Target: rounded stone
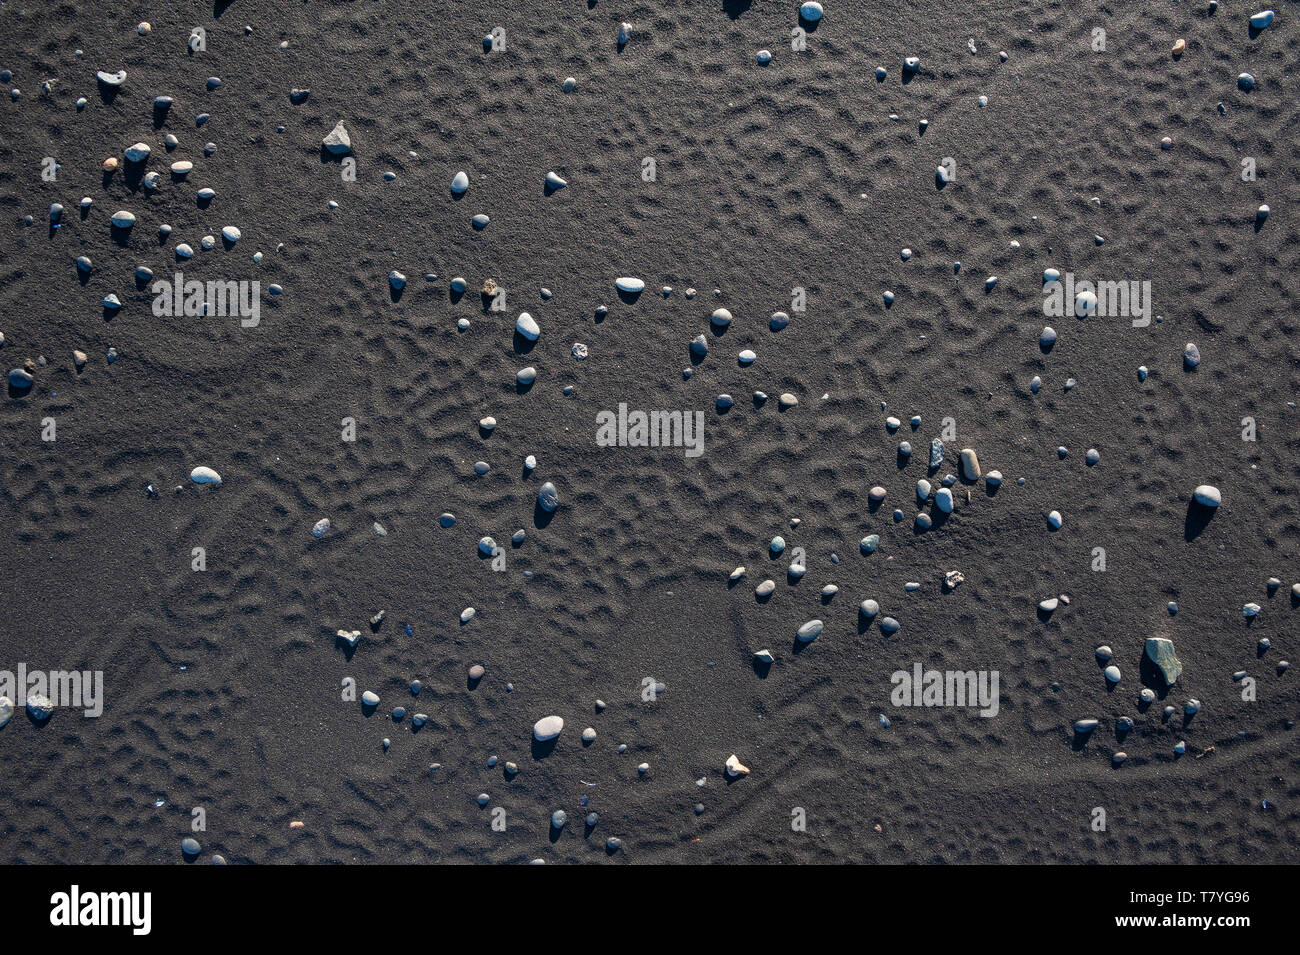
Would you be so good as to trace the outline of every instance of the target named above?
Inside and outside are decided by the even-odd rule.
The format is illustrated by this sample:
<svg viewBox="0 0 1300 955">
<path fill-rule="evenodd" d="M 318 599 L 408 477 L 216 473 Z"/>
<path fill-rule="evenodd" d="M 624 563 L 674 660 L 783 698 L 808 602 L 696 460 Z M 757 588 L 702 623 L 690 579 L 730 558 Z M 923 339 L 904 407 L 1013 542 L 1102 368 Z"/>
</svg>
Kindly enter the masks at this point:
<svg viewBox="0 0 1300 955">
<path fill-rule="evenodd" d="M 540 328 L 538 324 L 529 313 L 523 312 L 519 316 L 515 324 L 515 328 L 516 332 L 529 341 L 536 341 L 540 335 Z"/>
<path fill-rule="evenodd" d="M 800 642 L 810 642 L 816 639 L 818 635 L 822 632 L 824 625 L 823 621 L 819 619 L 814 619 L 805 623 L 798 628 L 797 637 Z"/>
<path fill-rule="evenodd" d="M 1196 487 L 1194 491 L 1194 498 L 1197 503 L 1204 507 L 1217 508 L 1221 503 L 1221 493 L 1217 487 L 1207 484 Z"/>
<path fill-rule="evenodd" d="M 550 482 L 545 482 L 539 490 L 537 500 L 540 507 L 545 511 L 549 513 L 555 511 L 559 504 L 558 493 L 554 485 Z"/>
<path fill-rule="evenodd" d="M 555 714 L 539 719 L 533 726 L 533 736 L 539 741 L 549 741 L 559 736 L 564 726 L 564 720 Z"/>
</svg>

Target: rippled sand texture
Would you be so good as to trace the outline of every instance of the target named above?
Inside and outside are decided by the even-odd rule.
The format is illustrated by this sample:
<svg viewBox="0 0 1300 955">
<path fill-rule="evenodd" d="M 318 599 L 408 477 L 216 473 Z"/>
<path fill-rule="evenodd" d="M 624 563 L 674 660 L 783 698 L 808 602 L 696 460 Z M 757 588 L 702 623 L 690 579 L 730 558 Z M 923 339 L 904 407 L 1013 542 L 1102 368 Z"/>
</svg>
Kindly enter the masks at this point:
<svg viewBox="0 0 1300 955">
<path fill-rule="evenodd" d="M 116 4 L 6 5 L 0 59 L 24 95 L 0 104 L 0 354 L 5 370 L 44 354 L 31 395 L 0 400 L 0 602 L 5 666 L 104 669 L 108 703 L 98 720 L 61 710 L 42 728 L 20 713 L 0 733 L 8 797 L 0 803 L 0 852 L 11 861 L 177 862 L 194 806 L 207 812 L 202 847 L 237 862 L 467 861 L 1297 862 L 1296 677 L 1274 667 L 1297 652 L 1300 530 L 1297 382 L 1297 66 L 1300 20 L 1289 7 L 1255 39 L 1242 4 L 980 3 L 871 4 L 832 0 L 802 54 L 789 49 L 798 3 L 601 3 L 178 5 L 152 11 L 148 38 Z M 233 223 L 244 238 L 183 264 L 187 278 L 262 282 L 261 325 L 219 317 L 155 318 L 134 266 L 171 274 L 174 250 Z M 1043 319 L 1040 274 L 1048 266 L 1093 279 L 1151 281 L 1156 321 Z M 956 512 L 928 533 L 913 532 L 914 486 L 943 417 L 956 421 L 942 477 L 967 445 L 1007 478 L 998 494 L 958 484 Z M 892 707 L 890 673 L 914 665 L 1001 672 L 1000 714 Z M 595 414 L 618 407 L 705 412 L 705 452 L 595 446 Z M 1172 637 L 1186 672 L 1168 698 L 1139 713 L 1139 661 L 1147 635 Z M 142 139 L 164 181 L 152 195 L 120 172 L 105 185 L 99 163 Z M 352 134 L 357 181 L 319 147 L 339 119 Z M 1219 486 L 1225 503 L 1207 527 L 1187 517 L 1193 487 Z M 530 745 L 532 722 L 554 712 L 568 725 L 549 755 Z M 869 596 L 903 625 L 888 639 L 856 612 Z M 382 697 L 373 716 L 339 698 L 345 676 Z M 94 70 L 126 68 L 129 80 L 109 103 L 95 89 Z M 1110 693 L 1092 651 L 1111 645 L 1125 680 Z M 563 502 L 550 522 L 535 519 L 537 487 L 552 480 Z M 541 341 L 524 350 L 511 331 L 521 309 L 541 323 Z M 476 291 L 488 276 L 506 288 L 507 312 L 491 312 Z M 140 219 L 128 239 L 112 238 L 106 219 L 121 207 Z M 197 490 L 185 478 L 200 463 L 221 471 L 224 486 Z M 689 340 L 704 331 L 712 351 L 685 381 Z M 504 573 L 475 550 L 485 533 L 506 545 Z M 1204 709 L 1188 726 L 1159 712 L 1195 696 Z M 639 301 L 622 301 L 612 284 L 622 274 L 647 281 Z M 795 628 L 816 616 L 826 631 L 795 654 Z M 431 717 L 419 732 L 387 716 L 396 704 Z M 728 785 L 721 766 L 735 752 L 754 772 Z M 1072 600 L 1044 622 L 1034 605 L 1062 592 Z M 1084 746 L 1069 731 L 1084 716 L 1103 724 Z M 339 627 L 365 633 L 354 654 L 334 644 Z M 481 36 L 502 25 L 507 48 L 484 54 Z M 954 157 L 957 180 L 937 189 L 934 167 Z M 796 585 L 784 575 L 796 547 L 809 570 Z M 1237 670 L 1257 679 L 1257 702 L 1242 702 Z M 161 93 L 176 103 L 157 129 L 150 104 Z M 724 335 L 708 327 L 719 304 L 736 316 Z M 1195 374 L 1181 367 L 1187 340 L 1205 356 Z M 778 661 L 760 676 L 750 652 L 767 646 Z M 657 703 L 640 699 L 646 677 L 668 685 Z M 1036 344 L 1044 323 L 1061 333 L 1048 356 Z M 206 28 L 207 52 L 185 50 L 193 26 Z M 54 200 L 69 210 L 52 236 L 45 215 Z M 176 158 L 196 163 L 184 183 L 166 174 Z M 447 188 L 461 168 L 472 184 L 458 201 Z M 520 394 L 513 374 L 528 364 L 538 381 Z M 126 307 L 107 320 L 99 302 L 111 291 Z M 1125 714 L 1138 722 L 1121 744 L 1111 728 Z M 57 183 L 39 177 L 44 156 L 61 163 Z M 890 495 L 874 513 L 865 492 L 876 483 Z M 777 533 L 792 548 L 777 561 L 765 545 Z M 752 588 L 770 575 L 777 593 L 759 603 Z M 950 595 L 939 584 L 955 568 L 967 579 Z M 386 283 L 392 268 L 409 277 L 400 297 Z M 584 835 L 582 795 L 601 822 Z M 1264 610 L 1249 628 L 1239 610 L 1250 600 Z M 550 169 L 570 186 L 545 195 Z M 571 824 L 547 834 L 557 807 Z"/>
</svg>

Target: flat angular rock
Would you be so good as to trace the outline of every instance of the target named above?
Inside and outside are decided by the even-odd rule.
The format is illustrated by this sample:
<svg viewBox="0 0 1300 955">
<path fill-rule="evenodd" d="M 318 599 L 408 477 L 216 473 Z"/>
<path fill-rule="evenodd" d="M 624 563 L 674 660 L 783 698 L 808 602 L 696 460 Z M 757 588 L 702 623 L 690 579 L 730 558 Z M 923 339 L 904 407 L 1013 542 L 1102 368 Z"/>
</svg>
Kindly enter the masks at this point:
<svg viewBox="0 0 1300 955">
<path fill-rule="evenodd" d="M 1145 642 L 1145 653 L 1148 659 L 1157 666 L 1165 680 L 1167 685 L 1174 685 L 1182 673 L 1182 665 L 1176 654 L 1173 642 L 1166 638 L 1150 637 Z"/>
<path fill-rule="evenodd" d="M 350 136 L 340 120 L 330 133 L 326 135 L 322 141 L 323 147 L 333 155 L 344 155 L 350 152 L 352 146 Z"/>
</svg>

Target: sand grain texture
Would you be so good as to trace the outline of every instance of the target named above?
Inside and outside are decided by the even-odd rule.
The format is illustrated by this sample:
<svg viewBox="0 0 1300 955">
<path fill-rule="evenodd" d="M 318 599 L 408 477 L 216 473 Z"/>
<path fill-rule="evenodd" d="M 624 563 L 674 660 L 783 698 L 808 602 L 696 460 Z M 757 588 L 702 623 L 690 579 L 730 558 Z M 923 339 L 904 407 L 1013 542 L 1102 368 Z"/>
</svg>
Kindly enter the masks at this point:
<svg viewBox="0 0 1300 955">
<path fill-rule="evenodd" d="M 1297 11 L 1252 39 L 1240 4 L 1209 17 L 1202 3 L 830 3 L 804 54 L 789 50 L 798 3 L 291 3 L 273 7 L 235 2 L 146 9 L 94 2 L 0 7 L 0 60 L 24 95 L 0 107 L 0 360 L 47 356 L 31 395 L 0 400 L 1 666 L 104 669 L 108 702 L 98 720 L 63 711 L 38 728 L 20 712 L 0 733 L 9 796 L 0 802 L 0 854 L 10 861 L 177 862 L 193 806 L 207 810 L 203 848 L 240 862 L 1293 862 L 1300 858 L 1295 678 L 1273 667 L 1296 653 L 1300 543 L 1297 317 Z M 223 317 L 157 318 L 133 268 L 171 275 L 174 248 L 233 223 L 244 238 L 184 263 L 186 277 L 282 284 L 253 329 Z M 979 484 L 929 533 L 910 525 L 929 440 L 949 415 L 958 425 L 941 478 L 967 445 L 1007 478 L 996 496 Z M 1048 265 L 1086 278 L 1150 280 L 1157 322 L 1042 317 L 1041 273 Z M 1001 713 L 892 707 L 890 673 L 913 666 L 1001 671 Z M 595 415 L 618 406 L 705 411 L 705 453 L 595 446 Z M 1135 705 L 1144 638 L 1174 638 L 1186 675 L 1167 702 L 1203 701 L 1190 726 Z M 105 184 L 99 163 L 142 140 L 164 182 L 151 196 L 121 171 Z M 351 134 L 358 181 L 347 182 L 320 142 L 341 118 Z M 1200 483 L 1219 486 L 1225 503 L 1207 527 L 1189 525 L 1186 502 Z M 766 548 L 775 533 L 807 553 L 808 576 L 794 585 Z M 856 604 L 869 596 L 904 625 L 892 639 L 860 625 Z M 538 756 L 529 729 L 549 712 L 567 721 L 555 750 Z M 338 697 L 345 676 L 382 697 L 371 717 Z M 1109 693 L 1092 650 L 1111 644 L 1126 680 Z M 767 326 L 799 285 L 809 302 L 780 333 Z M 111 100 L 95 90 L 94 71 L 126 68 L 129 80 Z M 563 503 L 549 521 L 535 519 L 536 490 L 551 480 Z M 521 348 L 511 330 L 524 309 L 542 325 L 540 341 Z M 507 290 L 508 312 L 493 313 L 476 291 L 489 276 Z M 795 628 L 816 616 L 828 622 L 817 641 L 795 654 Z M 476 552 L 483 534 L 507 545 L 504 574 Z M 185 478 L 200 463 L 221 471 L 223 486 L 195 490 Z M 432 718 L 418 733 L 387 716 L 398 702 Z M 107 218 L 120 207 L 139 217 L 128 239 L 112 237 Z M 1259 682 L 1259 701 L 1245 704 L 1230 674 L 1246 668 Z M 689 340 L 704 331 L 711 350 L 685 381 Z M 483 790 L 508 813 L 504 833 L 473 800 Z M 1085 715 L 1103 723 L 1083 747 L 1068 728 Z M 612 286 L 624 274 L 648 283 L 633 304 Z M 1063 592 L 1072 600 L 1044 623 L 1034 605 Z M 734 752 L 753 774 L 727 784 L 721 767 Z M 338 628 L 364 631 L 354 654 L 334 645 Z M 770 645 L 778 660 L 761 678 L 749 655 Z M 958 178 L 938 190 L 933 170 L 952 155 Z M 483 53 L 482 35 L 504 26 L 506 50 Z M 646 676 L 668 685 L 658 703 L 640 701 Z M 486 766 L 490 754 L 520 764 L 516 779 Z M 1181 367 L 1187 340 L 1205 357 L 1195 374 Z M 209 49 L 190 55 L 184 39 L 202 24 Z M 724 334 L 708 326 L 719 304 L 736 317 Z M 163 93 L 176 103 L 156 127 L 150 103 Z M 1061 333 L 1047 356 L 1036 345 L 1044 323 Z M 53 236 L 45 212 L 57 200 L 68 210 Z M 44 156 L 62 163 L 57 183 L 39 178 Z M 1125 714 L 1138 721 L 1121 745 L 1111 728 Z M 540 374 L 521 394 L 513 375 L 527 364 Z M 584 836 L 580 795 L 602 820 Z M 166 175 L 177 158 L 196 164 L 183 182 Z M 556 807 L 572 820 L 557 838 L 547 828 Z M 1242 157 L 1257 158 L 1258 182 L 1240 180 Z M 208 571 L 191 572 L 191 548 L 206 547 Z M 1265 611 L 1247 628 L 1239 608 L 1252 599 Z M 778 591 L 759 603 L 752 588 L 770 575 Z M 952 568 L 967 578 L 951 595 L 939 586 Z M 1108 52 L 1090 50 L 1093 27 L 1107 29 Z M 462 168 L 471 188 L 457 199 L 448 186 Z M 1095 806 L 1107 809 L 1107 832 L 1089 830 Z M 1249 95 L 1234 85 L 1242 69 L 1260 79 Z M 99 303 L 112 292 L 125 307 L 109 319 Z M 878 511 L 865 494 L 874 483 L 890 492 Z M 1258 441 L 1241 441 L 1244 416 L 1258 421 Z M 869 532 L 883 537 L 869 558 L 856 545 Z M 922 68 L 903 84 L 902 58 L 913 54 Z M 1067 523 L 1049 534 L 1043 516 L 1056 507 Z M 548 196 L 548 170 L 569 182 Z"/>
</svg>

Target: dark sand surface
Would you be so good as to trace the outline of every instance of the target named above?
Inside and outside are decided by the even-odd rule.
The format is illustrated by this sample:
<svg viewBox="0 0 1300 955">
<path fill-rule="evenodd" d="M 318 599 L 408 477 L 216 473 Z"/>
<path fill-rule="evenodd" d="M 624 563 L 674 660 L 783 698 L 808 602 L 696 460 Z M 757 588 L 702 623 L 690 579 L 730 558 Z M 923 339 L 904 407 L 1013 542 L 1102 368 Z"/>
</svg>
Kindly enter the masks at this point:
<svg viewBox="0 0 1300 955">
<path fill-rule="evenodd" d="M 0 5 L 0 61 L 23 96 L 0 101 L 0 327 L 4 370 L 44 355 L 31 393 L 0 399 L 0 667 L 104 670 L 106 709 L 97 720 L 63 709 L 39 727 L 20 710 L 1 732 L 0 858 L 14 862 L 179 862 L 193 807 L 206 810 L 203 852 L 238 862 L 1298 862 L 1297 675 L 1276 671 L 1300 637 L 1300 429 L 1297 324 L 1300 7 L 1252 38 L 1243 3 L 1157 3 L 828 2 L 803 54 L 789 49 L 798 3 L 196 3 L 10 2 Z M 261 325 L 227 317 L 156 317 L 132 270 L 174 271 L 173 248 L 231 225 L 244 237 L 183 264 L 187 278 L 262 282 Z M 1138 329 L 1123 317 L 1043 318 L 1043 269 L 1150 283 L 1157 322 Z M 966 446 L 1007 479 L 997 495 L 958 483 L 956 512 L 927 533 L 913 531 L 915 485 L 943 417 L 958 429 L 935 485 Z M 914 665 L 1001 673 L 1000 713 L 892 707 L 890 673 Z M 619 406 L 705 412 L 705 451 L 596 447 L 595 414 Z M 1154 707 L 1136 705 L 1145 637 L 1173 638 L 1185 675 Z M 99 164 L 140 140 L 163 181 L 154 193 Z M 358 176 L 347 183 L 320 143 L 340 119 L 350 131 Z M 796 584 L 766 549 L 773 534 L 806 551 L 807 575 Z M 1209 524 L 1188 517 L 1193 487 L 1219 486 L 1224 502 Z M 567 726 L 549 755 L 531 745 L 533 721 L 554 712 Z M 339 699 L 345 676 L 382 697 L 374 715 Z M 866 597 L 903 624 L 891 638 L 857 614 Z M 551 480 L 562 501 L 550 522 L 534 520 L 537 488 Z M 799 285 L 809 301 L 782 332 L 767 326 Z M 1109 691 L 1093 651 L 1110 644 L 1125 680 Z M 488 276 L 507 289 L 508 311 L 490 312 L 476 291 Z M 511 333 L 523 309 L 543 327 L 525 355 Z M 128 81 L 111 100 L 96 91 L 95 71 L 127 69 Z M 792 653 L 796 627 L 814 616 L 827 623 L 816 642 Z M 507 545 L 505 573 L 476 553 L 483 534 Z M 685 381 L 689 340 L 704 332 L 712 350 Z M 121 208 L 139 217 L 128 239 L 112 237 L 107 218 Z M 621 301 L 612 283 L 627 274 L 648 283 L 636 302 Z M 221 472 L 221 488 L 194 488 L 187 475 L 198 464 Z M 388 716 L 396 704 L 431 717 L 418 733 Z M 721 767 L 734 752 L 753 773 L 728 785 Z M 1072 600 L 1044 622 L 1035 604 L 1057 593 Z M 354 654 L 335 645 L 338 628 L 364 631 Z M 938 190 L 934 169 L 951 155 L 958 179 Z M 480 38 L 504 26 L 507 49 L 485 54 Z M 1103 723 L 1084 745 L 1070 730 L 1084 716 Z M 708 327 L 718 305 L 736 316 L 724 335 Z M 657 703 L 640 700 L 646 676 L 667 684 Z M 163 93 L 176 102 L 158 127 L 150 103 Z M 762 646 L 778 657 L 764 678 L 751 661 Z M 1238 670 L 1257 679 L 1257 701 L 1243 702 Z M 513 374 L 535 365 L 537 384 L 519 394 Z M 1061 333 L 1048 356 L 1037 345 L 1044 323 Z M 1182 367 L 1188 340 L 1205 356 L 1195 373 Z M 457 201 L 447 187 L 462 168 L 472 187 Z M 205 27 L 208 50 L 187 52 L 192 27 Z M 178 158 L 196 165 L 183 183 L 166 174 Z M 62 228 L 48 230 L 49 203 L 67 207 Z M 56 183 L 39 176 L 45 156 L 62 164 Z M 1204 708 L 1184 727 L 1180 708 L 1193 696 Z M 571 821 L 557 837 L 547 819 L 562 807 Z M 191 571 L 191 548 L 206 547 L 207 571 Z M 883 509 L 867 506 L 873 484 L 890 491 Z M 770 575 L 778 591 L 758 602 L 753 587 Z M 1137 725 L 1120 743 L 1113 722 L 1128 714 Z M 99 303 L 112 292 L 125 307 L 109 319 Z M 386 282 L 392 268 L 409 277 L 401 297 Z M 550 169 L 570 185 L 545 195 Z"/>
</svg>

